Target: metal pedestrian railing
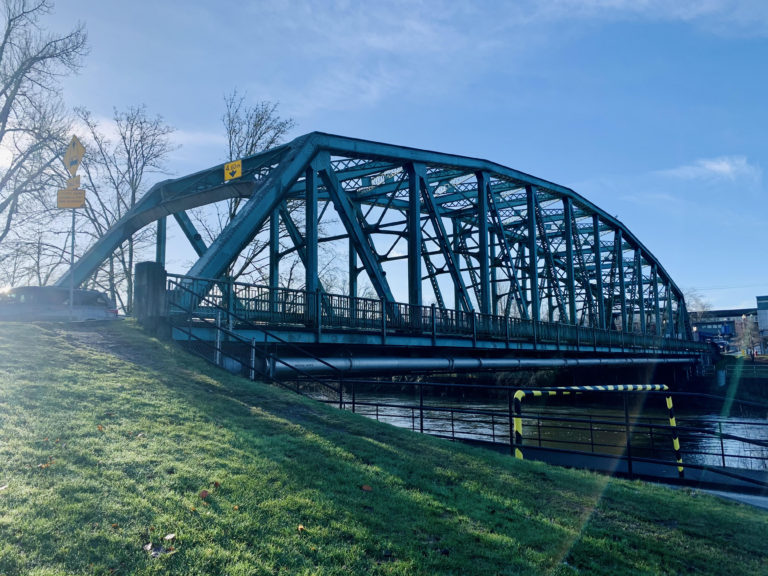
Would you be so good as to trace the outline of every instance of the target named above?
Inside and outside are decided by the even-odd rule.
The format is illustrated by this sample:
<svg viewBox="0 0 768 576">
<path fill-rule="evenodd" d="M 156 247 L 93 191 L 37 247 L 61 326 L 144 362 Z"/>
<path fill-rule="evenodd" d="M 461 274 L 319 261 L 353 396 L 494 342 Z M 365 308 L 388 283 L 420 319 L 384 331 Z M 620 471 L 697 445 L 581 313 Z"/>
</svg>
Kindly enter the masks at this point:
<svg viewBox="0 0 768 576">
<path fill-rule="evenodd" d="M 407 335 L 431 337 L 459 337 L 505 343 L 526 342 L 586 351 L 609 350 L 620 351 L 643 350 L 663 354 L 699 354 L 709 349 L 704 343 L 635 332 L 623 332 L 557 322 L 532 321 L 509 317 L 446 309 L 435 306 L 419 306 L 367 298 L 247 284 L 225 280 L 169 275 L 167 284 L 170 315 L 193 312 L 197 318 L 215 319 L 220 312 L 224 314 L 224 323 L 232 331 L 238 324 L 278 328 L 298 327 L 317 332 L 325 330 L 351 330 L 380 334 L 383 343 L 389 335 Z"/>
</svg>

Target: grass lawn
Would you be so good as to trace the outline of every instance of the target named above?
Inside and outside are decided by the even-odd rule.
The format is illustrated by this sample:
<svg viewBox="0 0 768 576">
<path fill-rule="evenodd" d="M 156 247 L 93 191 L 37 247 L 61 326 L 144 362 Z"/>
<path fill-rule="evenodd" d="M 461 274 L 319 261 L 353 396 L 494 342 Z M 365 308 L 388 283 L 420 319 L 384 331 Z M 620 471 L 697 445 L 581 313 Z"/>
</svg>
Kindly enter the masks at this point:
<svg viewBox="0 0 768 576">
<path fill-rule="evenodd" d="M 149 338 L 128 321 L 80 326 L 0 324 L 0 575 L 142 574 L 258 575 L 265 574 L 534 575 L 616 574 L 768 574 L 768 512 L 687 490 L 676 490 L 555 468 L 416 434 L 318 404 L 280 389 L 227 375 L 169 344 Z"/>
</svg>

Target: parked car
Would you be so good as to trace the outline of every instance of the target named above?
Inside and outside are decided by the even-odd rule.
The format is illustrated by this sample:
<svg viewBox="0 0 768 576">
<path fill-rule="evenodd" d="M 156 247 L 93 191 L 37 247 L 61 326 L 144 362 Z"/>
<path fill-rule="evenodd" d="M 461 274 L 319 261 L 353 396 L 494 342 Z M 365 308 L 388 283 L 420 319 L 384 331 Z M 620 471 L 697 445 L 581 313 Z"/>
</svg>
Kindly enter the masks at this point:
<svg viewBox="0 0 768 576">
<path fill-rule="evenodd" d="M 0 321 L 79 321 L 113 319 L 117 317 L 117 309 L 113 301 L 104 293 L 94 290 L 75 289 L 73 304 L 70 308 L 70 292 L 69 288 L 53 286 L 28 286 L 14 288 L 0 293 Z"/>
</svg>

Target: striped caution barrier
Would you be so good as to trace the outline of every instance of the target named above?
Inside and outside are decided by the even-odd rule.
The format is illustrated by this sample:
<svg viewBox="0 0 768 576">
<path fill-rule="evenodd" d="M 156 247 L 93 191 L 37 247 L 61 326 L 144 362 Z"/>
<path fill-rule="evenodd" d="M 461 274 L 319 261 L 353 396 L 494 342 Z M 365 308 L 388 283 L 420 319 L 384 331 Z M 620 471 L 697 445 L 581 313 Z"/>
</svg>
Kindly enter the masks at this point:
<svg viewBox="0 0 768 576">
<path fill-rule="evenodd" d="M 616 385 L 555 387 L 546 389 L 520 389 L 515 392 L 513 398 L 514 415 L 513 420 L 513 436 L 514 456 L 519 459 L 524 459 L 522 448 L 523 444 L 522 402 L 526 396 L 537 397 L 577 394 L 583 392 L 631 392 L 654 391 L 668 391 L 668 386 L 659 384 L 649 384 L 645 385 Z M 672 430 L 673 444 L 679 477 L 684 478 L 684 470 L 680 448 L 680 444 L 677 432 L 672 400 L 672 396 L 666 396 L 666 403 L 669 413 L 669 420 Z"/>
</svg>

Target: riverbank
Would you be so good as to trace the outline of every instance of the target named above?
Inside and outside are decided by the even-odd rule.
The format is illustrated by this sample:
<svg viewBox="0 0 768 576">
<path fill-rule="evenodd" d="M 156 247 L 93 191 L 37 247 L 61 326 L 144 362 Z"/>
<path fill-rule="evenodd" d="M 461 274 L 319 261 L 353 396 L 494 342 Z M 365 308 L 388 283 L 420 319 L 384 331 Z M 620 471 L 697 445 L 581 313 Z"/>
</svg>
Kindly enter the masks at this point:
<svg viewBox="0 0 768 576">
<path fill-rule="evenodd" d="M 77 326 L 0 324 L 0 574 L 444 574 L 761 574 L 768 565 L 768 513 L 690 490 L 678 490 L 557 468 L 415 434 L 319 404 L 282 390 L 227 375 L 172 346 L 146 337 L 129 322 Z"/>
</svg>

